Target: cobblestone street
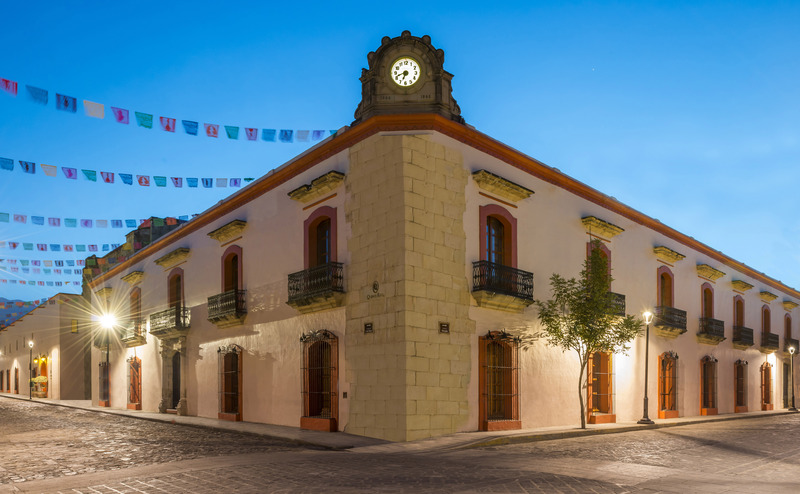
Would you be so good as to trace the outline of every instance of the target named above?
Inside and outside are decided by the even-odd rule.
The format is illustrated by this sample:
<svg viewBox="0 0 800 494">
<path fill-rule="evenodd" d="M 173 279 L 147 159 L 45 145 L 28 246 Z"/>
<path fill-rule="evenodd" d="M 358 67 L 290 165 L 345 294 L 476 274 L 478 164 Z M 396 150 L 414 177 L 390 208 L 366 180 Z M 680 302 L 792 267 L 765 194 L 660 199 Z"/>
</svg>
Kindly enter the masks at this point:
<svg viewBox="0 0 800 494">
<path fill-rule="evenodd" d="M 380 447 L 366 447 L 345 451 L 329 451 L 258 436 L 149 421 L 8 399 L 0 399 L 0 492 L 128 492 L 308 492 L 323 489 L 329 492 L 600 492 L 798 492 L 800 488 L 800 414 L 687 425 L 679 427 L 462 450 L 431 449 L 419 452 L 382 452 Z"/>
</svg>

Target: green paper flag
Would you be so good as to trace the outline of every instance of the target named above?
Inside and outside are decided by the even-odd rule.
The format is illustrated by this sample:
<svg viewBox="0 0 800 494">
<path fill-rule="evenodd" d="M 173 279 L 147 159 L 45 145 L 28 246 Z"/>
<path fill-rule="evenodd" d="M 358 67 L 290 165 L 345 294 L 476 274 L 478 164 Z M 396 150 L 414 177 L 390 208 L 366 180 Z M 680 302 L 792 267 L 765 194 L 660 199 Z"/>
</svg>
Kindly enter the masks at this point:
<svg viewBox="0 0 800 494">
<path fill-rule="evenodd" d="M 152 128 L 153 122 L 153 115 L 139 112 L 135 112 L 135 115 L 137 123 L 140 127 L 144 127 L 150 129 Z"/>
</svg>

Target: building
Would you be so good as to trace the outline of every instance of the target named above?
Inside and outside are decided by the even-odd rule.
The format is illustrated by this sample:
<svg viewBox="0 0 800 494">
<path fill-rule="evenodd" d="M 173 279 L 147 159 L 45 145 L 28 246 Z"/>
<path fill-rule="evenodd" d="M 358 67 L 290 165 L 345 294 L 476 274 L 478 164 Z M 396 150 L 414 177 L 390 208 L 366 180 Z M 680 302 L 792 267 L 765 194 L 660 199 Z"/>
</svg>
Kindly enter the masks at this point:
<svg viewBox="0 0 800 494">
<path fill-rule="evenodd" d="M 88 307 L 83 298 L 78 295 L 59 293 L 35 308 L 0 332 L 0 392 L 34 397 L 67 400 L 89 400 L 91 368 L 90 351 L 91 326 L 85 323 Z M 30 379 L 34 380 L 29 391 Z"/>
<path fill-rule="evenodd" d="M 87 284 L 95 316 L 112 312 L 118 319 L 107 345 L 102 338 L 93 353 L 92 400 L 100 405 L 337 431 L 401 441 L 464 431 L 524 428 L 578 423 L 577 358 L 541 342 L 522 352 L 514 336 L 539 327 L 532 299 L 549 299 L 549 275 L 577 276 L 592 240 L 599 240 L 611 266 L 619 309 L 631 315 L 654 309 L 649 367 L 650 416 L 663 418 L 784 408 L 789 394 L 789 346 L 797 344 L 799 292 L 465 125 L 452 93 L 443 53 L 429 39 L 404 33 L 396 38 L 385 37 L 361 74 L 362 94 L 354 123 L 102 272 L 93 273 Z M 642 413 L 645 337 L 635 340 L 629 355 L 594 354 L 589 372 L 589 423 L 636 420 Z"/>
</svg>

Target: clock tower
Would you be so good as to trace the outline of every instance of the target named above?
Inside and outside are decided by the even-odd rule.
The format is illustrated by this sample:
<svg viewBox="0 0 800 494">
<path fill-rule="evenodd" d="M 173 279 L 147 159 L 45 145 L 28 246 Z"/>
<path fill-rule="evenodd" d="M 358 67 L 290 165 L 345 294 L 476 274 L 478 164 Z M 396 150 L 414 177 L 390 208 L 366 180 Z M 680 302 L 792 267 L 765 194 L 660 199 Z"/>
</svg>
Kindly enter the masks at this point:
<svg viewBox="0 0 800 494">
<path fill-rule="evenodd" d="M 463 124 L 459 107 L 452 95 L 451 80 L 453 75 L 443 69 L 444 51 L 433 47 L 429 36 L 417 37 L 411 35 L 409 31 L 405 31 L 397 38 L 383 37 L 380 48 L 367 54 L 369 69 L 362 69 L 362 99 L 355 112 L 355 125 L 375 115 L 423 113 L 435 113 Z"/>
</svg>

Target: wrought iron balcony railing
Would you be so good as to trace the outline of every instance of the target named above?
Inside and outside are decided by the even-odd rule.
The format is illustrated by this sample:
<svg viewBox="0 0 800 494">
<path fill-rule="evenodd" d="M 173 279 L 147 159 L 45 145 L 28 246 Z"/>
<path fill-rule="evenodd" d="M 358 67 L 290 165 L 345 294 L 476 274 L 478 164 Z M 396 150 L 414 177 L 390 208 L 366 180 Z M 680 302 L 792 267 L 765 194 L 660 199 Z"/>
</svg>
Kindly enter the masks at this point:
<svg viewBox="0 0 800 494">
<path fill-rule="evenodd" d="M 654 311 L 655 315 L 654 326 L 664 326 L 672 328 L 676 328 L 682 330 L 686 330 L 687 324 L 687 312 L 673 307 L 665 306 L 657 306 Z"/>
<path fill-rule="evenodd" d="M 754 334 L 753 329 L 742 326 L 733 326 L 733 342 L 734 346 L 747 347 L 751 347 L 754 343 Z"/>
<path fill-rule="evenodd" d="M 121 332 L 120 337 L 123 341 L 136 339 L 141 338 L 145 336 L 146 328 L 146 324 L 144 319 L 139 318 L 130 320 L 127 326 L 123 328 Z"/>
<path fill-rule="evenodd" d="M 700 318 L 700 329 L 697 336 L 703 336 L 715 339 L 724 340 L 724 323 L 723 321 L 710 318 Z"/>
<path fill-rule="evenodd" d="M 533 301 L 533 273 L 487 261 L 475 261 L 473 264 L 473 292 L 484 290 Z"/>
<path fill-rule="evenodd" d="M 779 335 L 771 333 L 762 333 L 761 348 L 766 349 L 774 350 L 778 350 L 779 346 Z"/>
<path fill-rule="evenodd" d="M 188 330 L 190 326 L 190 310 L 185 307 L 173 307 L 150 315 L 150 333 L 157 336 L 162 336 L 174 332 Z"/>
<path fill-rule="evenodd" d="M 338 262 L 332 262 L 294 273 L 288 275 L 288 281 L 289 303 L 300 301 L 333 292 L 344 293 L 344 287 L 343 264 Z"/>
<path fill-rule="evenodd" d="M 208 298 L 208 320 L 212 322 L 232 318 L 242 317 L 247 312 L 246 307 L 246 290 L 231 290 Z"/>
</svg>

